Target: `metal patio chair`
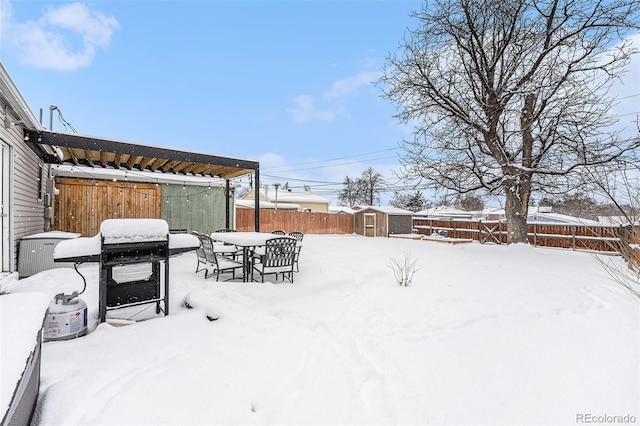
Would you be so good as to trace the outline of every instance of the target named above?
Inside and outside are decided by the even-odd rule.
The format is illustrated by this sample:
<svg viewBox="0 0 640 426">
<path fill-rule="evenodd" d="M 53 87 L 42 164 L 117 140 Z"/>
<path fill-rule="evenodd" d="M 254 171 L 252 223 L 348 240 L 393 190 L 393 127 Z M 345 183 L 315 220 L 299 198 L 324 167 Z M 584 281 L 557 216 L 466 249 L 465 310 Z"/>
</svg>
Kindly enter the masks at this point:
<svg viewBox="0 0 640 426">
<path fill-rule="evenodd" d="M 221 252 L 226 252 L 230 256 L 231 256 L 233 260 L 237 260 L 242 254 L 242 249 L 239 248 L 231 244 L 215 241 L 215 238 L 212 238 L 214 246 L 224 246 L 229 250 L 218 250 Z M 234 229 L 226 228 L 215 230 L 214 233 L 233 233 L 238 232 Z"/>
<path fill-rule="evenodd" d="M 294 262 L 296 270 L 296 272 L 299 272 L 299 265 L 298 265 L 300 253 L 302 246 L 302 242 L 304 235 L 302 232 L 296 231 L 294 231 L 287 234 L 291 237 L 295 238 L 297 242 Z"/>
<path fill-rule="evenodd" d="M 196 269 L 196 273 L 203 270 L 207 271 L 206 270 L 207 261 L 203 243 L 202 238 L 204 235 L 196 231 L 192 231 L 192 234 L 198 238 L 200 242 L 200 246 L 196 249 L 197 261 L 198 261 Z M 205 267 L 201 269 L 200 266 L 202 263 Z M 206 276 L 206 271 L 205 274 Z"/>
<path fill-rule="evenodd" d="M 280 235 L 284 236 L 286 235 L 286 231 L 282 230 L 275 230 L 271 232 L 272 234 L 276 235 Z"/>
<path fill-rule="evenodd" d="M 221 273 L 232 272 L 232 279 L 235 279 L 235 271 L 244 267 L 243 263 L 224 256 L 220 253 L 218 253 L 214 247 L 213 241 L 209 235 L 202 235 L 202 239 L 201 239 L 207 263 L 205 275 L 205 278 L 209 278 L 215 274 L 216 276 L 216 281 L 219 281 L 219 277 Z M 211 273 L 209 270 L 211 267 Z"/>
<path fill-rule="evenodd" d="M 280 237 L 271 239 L 266 241 L 266 245 L 255 249 L 252 261 L 251 280 L 253 281 L 254 270 L 261 275 L 261 281 L 264 282 L 265 275 L 272 274 L 276 274 L 276 281 L 278 278 L 278 274 L 282 274 L 283 280 L 287 277 L 292 284 L 293 282 L 293 274 L 296 246 L 296 239 L 287 237 Z"/>
</svg>

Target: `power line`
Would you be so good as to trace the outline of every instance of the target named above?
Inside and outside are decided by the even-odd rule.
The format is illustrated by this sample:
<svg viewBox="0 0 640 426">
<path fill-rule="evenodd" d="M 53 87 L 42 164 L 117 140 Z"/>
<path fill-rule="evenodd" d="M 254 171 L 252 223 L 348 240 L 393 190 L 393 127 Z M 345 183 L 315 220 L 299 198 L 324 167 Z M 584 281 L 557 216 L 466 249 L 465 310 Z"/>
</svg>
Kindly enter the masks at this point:
<svg viewBox="0 0 640 426">
<path fill-rule="evenodd" d="M 640 96 L 640 93 L 636 94 L 634 94 L 618 98 L 616 99 L 618 100 L 622 100 L 631 98 Z"/>
<path fill-rule="evenodd" d="M 267 177 L 275 179 L 280 179 L 286 181 L 307 182 L 325 184 L 338 184 L 339 183 L 325 181 L 318 181 L 306 179 L 302 179 L 285 177 L 272 175 L 261 174 L 262 177 Z"/>
<path fill-rule="evenodd" d="M 266 167 L 265 170 L 278 171 L 292 171 L 312 169 L 326 167 L 331 167 L 338 166 L 344 164 L 352 164 L 357 162 L 342 163 L 335 165 L 323 166 L 290 170 L 289 169 L 290 167 L 294 167 L 311 164 L 317 164 L 331 162 L 353 158 L 358 157 L 366 156 L 383 152 L 394 151 L 399 148 L 390 148 L 382 150 L 365 153 L 342 157 L 324 160 L 311 161 L 311 162 L 296 163 L 284 166 L 280 166 Z M 395 158 L 391 156 L 387 157 L 383 157 L 366 160 L 371 161 L 380 159 Z"/>
<path fill-rule="evenodd" d="M 347 162 L 335 164 L 326 165 L 311 167 L 297 169 L 281 170 L 277 170 L 275 171 L 287 172 L 304 171 L 317 169 L 321 169 L 333 167 L 338 167 L 347 165 L 352 164 L 358 164 L 363 162 L 361 161 L 350 161 L 352 162 Z M 373 161 L 386 159 L 393 158 L 397 158 L 394 156 L 387 156 L 385 157 L 381 157 L 368 159 L 365 161 Z"/>
</svg>

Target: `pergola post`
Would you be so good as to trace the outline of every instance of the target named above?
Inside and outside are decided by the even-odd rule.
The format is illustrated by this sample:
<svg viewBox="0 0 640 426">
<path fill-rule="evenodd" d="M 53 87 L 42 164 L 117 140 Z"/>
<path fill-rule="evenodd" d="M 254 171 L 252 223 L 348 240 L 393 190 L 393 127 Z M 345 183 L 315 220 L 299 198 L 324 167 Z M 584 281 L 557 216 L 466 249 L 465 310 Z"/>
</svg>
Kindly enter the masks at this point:
<svg viewBox="0 0 640 426">
<path fill-rule="evenodd" d="M 230 180 L 226 178 L 225 183 L 225 209 L 226 213 L 225 222 L 225 228 L 228 229 L 230 228 Z"/>
<path fill-rule="evenodd" d="M 255 169 L 255 203 L 254 201 L 255 211 L 254 224 L 255 232 L 260 232 L 260 186 L 259 169 L 259 165 Z"/>
</svg>

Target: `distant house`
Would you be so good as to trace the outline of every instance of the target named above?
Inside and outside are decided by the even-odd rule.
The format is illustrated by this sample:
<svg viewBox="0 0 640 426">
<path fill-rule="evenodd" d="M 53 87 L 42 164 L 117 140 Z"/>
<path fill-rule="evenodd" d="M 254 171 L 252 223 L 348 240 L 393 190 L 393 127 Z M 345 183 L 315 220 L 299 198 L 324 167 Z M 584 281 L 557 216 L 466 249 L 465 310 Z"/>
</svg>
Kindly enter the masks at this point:
<svg viewBox="0 0 640 426">
<path fill-rule="evenodd" d="M 354 232 L 361 235 L 375 237 L 383 236 L 386 237 L 396 234 L 411 234 L 413 226 L 413 212 L 389 206 L 369 206 L 367 207 L 361 207 L 354 212 Z"/>
<path fill-rule="evenodd" d="M 544 206 L 542 207 L 529 207 L 528 210 L 527 223 L 544 223 L 565 224 L 588 225 L 598 225 L 599 222 L 587 219 L 561 214 L 552 212 L 552 207 Z M 502 220 L 506 219 L 506 214 L 504 209 L 496 209 L 487 214 L 487 220 Z"/>
<path fill-rule="evenodd" d="M 328 213 L 330 200 L 309 191 L 296 191 L 281 188 L 277 191 L 273 189 L 260 188 L 259 194 L 260 204 L 261 208 L 272 208 L 264 206 L 263 202 L 272 203 L 274 209 L 276 204 L 278 209 L 284 208 L 295 205 L 298 211 L 315 212 Z M 255 189 L 251 189 L 242 199 L 245 200 L 251 200 L 255 199 Z"/>
<path fill-rule="evenodd" d="M 329 211 L 330 213 L 341 214 L 354 214 L 356 210 L 353 209 L 348 207 L 342 206 L 334 206 L 330 205 L 329 207 Z"/>
<path fill-rule="evenodd" d="M 471 219 L 473 216 L 473 212 L 466 211 L 450 206 L 441 205 L 434 208 L 427 209 L 420 211 L 414 213 L 413 216 L 418 219 L 436 218 L 457 219 Z"/>
<path fill-rule="evenodd" d="M 624 216 L 598 216 L 598 223 L 602 225 L 609 226 L 625 226 L 630 225 L 632 220 L 634 220 L 634 217 L 632 216 L 628 218 Z M 635 226 L 639 226 L 639 221 L 635 218 Z"/>
<path fill-rule="evenodd" d="M 260 209 L 270 209 L 275 210 L 276 208 L 280 210 L 287 210 L 300 211 L 301 207 L 300 205 L 291 203 L 278 203 L 277 205 L 274 203 L 266 201 L 260 201 Z M 253 200 L 240 199 L 235 201 L 236 208 L 246 208 L 255 209 L 255 201 Z"/>
<path fill-rule="evenodd" d="M 527 223 L 547 223 L 564 224 L 587 225 L 599 225 L 600 223 L 596 221 L 572 216 L 555 213 L 539 213 L 530 213 L 527 217 Z"/>
</svg>

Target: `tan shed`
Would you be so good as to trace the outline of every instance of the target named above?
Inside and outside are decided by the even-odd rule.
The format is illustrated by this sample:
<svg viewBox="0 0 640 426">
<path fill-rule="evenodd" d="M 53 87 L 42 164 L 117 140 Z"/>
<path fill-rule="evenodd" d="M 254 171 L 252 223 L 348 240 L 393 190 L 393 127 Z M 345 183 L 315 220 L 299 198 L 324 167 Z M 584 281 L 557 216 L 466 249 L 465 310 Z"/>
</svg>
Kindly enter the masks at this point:
<svg viewBox="0 0 640 426">
<path fill-rule="evenodd" d="M 366 206 L 354 212 L 354 232 L 361 235 L 375 237 L 387 237 L 391 235 L 404 234 L 412 234 L 412 222 L 413 212 L 389 206 L 378 207 L 376 206 Z"/>
</svg>

